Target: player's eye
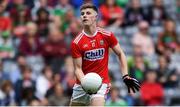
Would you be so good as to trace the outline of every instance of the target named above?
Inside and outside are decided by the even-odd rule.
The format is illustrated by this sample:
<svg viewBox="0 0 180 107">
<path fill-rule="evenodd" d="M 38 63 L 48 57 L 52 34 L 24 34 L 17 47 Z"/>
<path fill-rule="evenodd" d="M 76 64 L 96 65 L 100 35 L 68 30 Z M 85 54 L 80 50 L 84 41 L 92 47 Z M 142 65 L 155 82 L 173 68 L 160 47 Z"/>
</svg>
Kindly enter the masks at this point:
<svg viewBox="0 0 180 107">
<path fill-rule="evenodd" d="M 88 15 L 89 15 L 92 13 L 90 12 L 85 13 Z"/>
<path fill-rule="evenodd" d="M 84 14 L 84 12 L 81 12 L 82 17 Z"/>
</svg>

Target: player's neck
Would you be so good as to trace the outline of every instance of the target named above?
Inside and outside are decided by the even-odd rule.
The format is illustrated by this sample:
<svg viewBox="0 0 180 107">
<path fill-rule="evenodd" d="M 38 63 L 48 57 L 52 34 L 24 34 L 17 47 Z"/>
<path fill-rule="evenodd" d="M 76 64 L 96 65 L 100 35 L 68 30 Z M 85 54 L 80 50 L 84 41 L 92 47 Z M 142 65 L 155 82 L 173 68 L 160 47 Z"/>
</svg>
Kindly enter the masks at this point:
<svg viewBox="0 0 180 107">
<path fill-rule="evenodd" d="M 89 35 L 94 35 L 96 33 L 97 27 L 96 25 L 91 25 L 93 26 L 84 26 L 84 32 Z"/>
</svg>

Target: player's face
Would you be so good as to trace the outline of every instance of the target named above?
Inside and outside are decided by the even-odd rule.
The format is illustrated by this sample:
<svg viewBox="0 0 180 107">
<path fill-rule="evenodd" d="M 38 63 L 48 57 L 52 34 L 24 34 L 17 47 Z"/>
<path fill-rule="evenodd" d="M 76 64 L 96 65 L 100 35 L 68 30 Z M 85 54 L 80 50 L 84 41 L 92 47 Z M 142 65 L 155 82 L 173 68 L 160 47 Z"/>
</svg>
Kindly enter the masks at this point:
<svg viewBox="0 0 180 107">
<path fill-rule="evenodd" d="M 97 16 L 97 15 L 96 11 L 92 10 L 94 9 L 88 8 L 86 9 L 81 10 L 81 20 L 83 25 L 85 26 L 89 26 L 95 24 L 96 24 Z"/>
</svg>

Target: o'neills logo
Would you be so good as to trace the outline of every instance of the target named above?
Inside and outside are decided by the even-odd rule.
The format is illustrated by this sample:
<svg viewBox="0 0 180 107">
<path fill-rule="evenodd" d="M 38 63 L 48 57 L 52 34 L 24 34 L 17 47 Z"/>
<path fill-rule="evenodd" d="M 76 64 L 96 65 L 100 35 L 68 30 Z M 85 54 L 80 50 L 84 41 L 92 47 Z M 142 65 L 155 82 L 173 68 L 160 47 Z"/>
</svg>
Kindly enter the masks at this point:
<svg viewBox="0 0 180 107">
<path fill-rule="evenodd" d="M 84 53 L 84 59 L 92 61 L 99 60 L 104 58 L 105 49 L 103 48 L 98 48 L 100 49 L 95 49 L 87 51 Z"/>
</svg>

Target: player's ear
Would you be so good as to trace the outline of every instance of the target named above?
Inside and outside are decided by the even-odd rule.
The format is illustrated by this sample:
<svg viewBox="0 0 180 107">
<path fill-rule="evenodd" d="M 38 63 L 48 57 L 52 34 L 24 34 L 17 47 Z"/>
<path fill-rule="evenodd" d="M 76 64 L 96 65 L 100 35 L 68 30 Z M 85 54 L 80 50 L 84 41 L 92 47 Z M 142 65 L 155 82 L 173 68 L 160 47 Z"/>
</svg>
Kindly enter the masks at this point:
<svg viewBox="0 0 180 107">
<path fill-rule="evenodd" d="M 98 13 L 96 16 L 97 21 L 98 21 L 102 18 L 101 17 Z"/>
<path fill-rule="evenodd" d="M 95 16 L 98 21 L 98 17 L 99 17 L 97 12 L 96 14 L 95 12 Z"/>
<path fill-rule="evenodd" d="M 96 19 L 98 19 L 98 13 L 96 16 Z"/>
</svg>

